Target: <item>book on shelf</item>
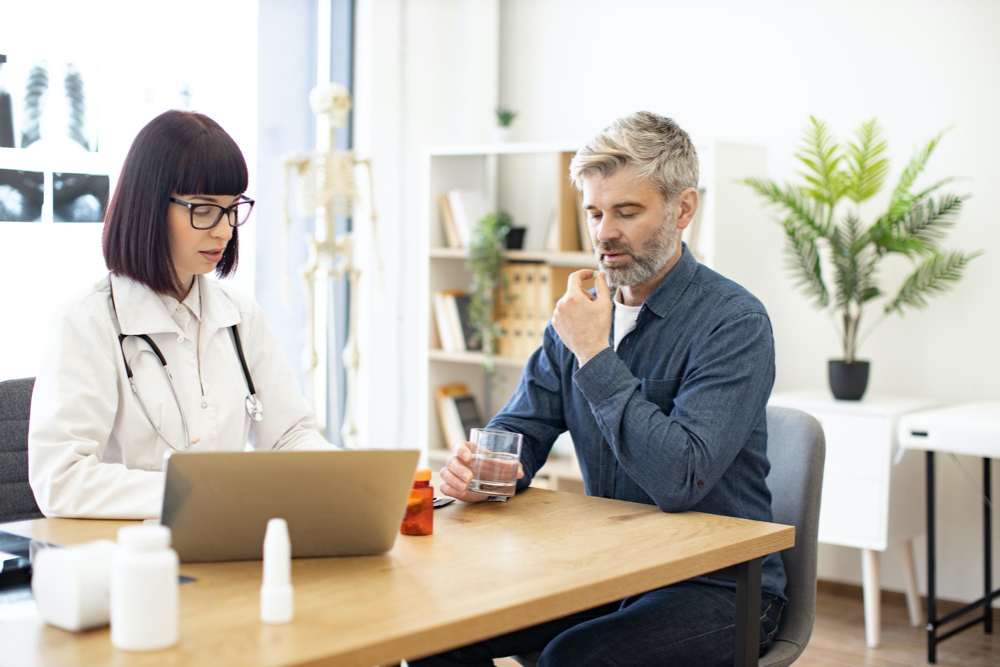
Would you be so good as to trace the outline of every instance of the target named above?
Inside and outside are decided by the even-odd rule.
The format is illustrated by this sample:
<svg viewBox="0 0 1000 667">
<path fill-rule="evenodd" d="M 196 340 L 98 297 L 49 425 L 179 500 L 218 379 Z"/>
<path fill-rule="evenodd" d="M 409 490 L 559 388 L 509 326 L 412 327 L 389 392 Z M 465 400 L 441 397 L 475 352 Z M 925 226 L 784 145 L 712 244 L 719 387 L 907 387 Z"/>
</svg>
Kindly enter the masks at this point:
<svg viewBox="0 0 1000 667">
<path fill-rule="evenodd" d="M 462 244 L 454 218 L 448 196 L 447 194 L 442 194 L 439 199 L 441 213 L 442 225 L 445 236 L 447 247 L 454 248 L 461 248 Z"/>
<path fill-rule="evenodd" d="M 441 349 L 450 352 L 458 351 L 456 348 L 457 342 L 453 337 L 447 311 L 447 306 L 445 302 L 445 293 L 441 291 L 435 291 L 432 297 L 436 328 L 441 345 Z"/>
<path fill-rule="evenodd" d="M 490 208 L 482 191 L 462 189 L 453 189 L 448 191 L 446 195 L 449 209 L 459 238 L 460 247 L 469 247 L 473 230 L 478 222 L 490 212 Z"/>
<path fill-rule="evenodd" d="M 482 351 L 482 337 L 475 336 L 469 311 L 470 295 L 462 290 L 440 290 L 435 292 L 433 297 L 435 321 L 442 349 L 449 352 Z"/>
<path fill-rule="evenodd" d="M 467 439 L 472 428 L 482 428 L 486 426 L 486 422 L 483 418 L 477 404 L 474 396 L 468 394 L 464 395 L 456 395 L 449 398 L 454 402 L 462 428 L 462 439 Z"/>
<path fill-rule="evenodd" d="M 460 383 L 441 386 L 435 389 L 435 394 L 442 434 L 444 448 L 450 449 L 452 444 L 458 441 L 467 441 L 470 429 L 484 427 L 485 423 L 474 397 L 469 394 L 467 386 Z"/>
<path fill-rule="evenodd" d="M 471 296 L 465 292 L 461 292 L 452 297 L 456 309 L 461 331 L 462 339 L 466 351 L 482 351 L 483 347 L 482 336 L 478 335 L 472 323 L 470 311 Z"/>
</svg>

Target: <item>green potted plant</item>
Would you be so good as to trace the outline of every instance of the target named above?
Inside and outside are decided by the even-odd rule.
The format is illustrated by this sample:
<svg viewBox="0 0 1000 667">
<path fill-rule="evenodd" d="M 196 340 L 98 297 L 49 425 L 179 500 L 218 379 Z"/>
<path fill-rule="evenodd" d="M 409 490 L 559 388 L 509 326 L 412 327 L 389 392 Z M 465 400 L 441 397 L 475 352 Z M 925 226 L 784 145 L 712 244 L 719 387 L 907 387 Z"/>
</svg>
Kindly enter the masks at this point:
<svg viewBox="0 0 1000 667">
<path fill-rule="evenodd" d="M 495 140 L 498 142 L 505 142 L 509 140 L 510 136 L 510 127 L 518 113 L 508 108 L 498 105 L 495 110 L 497 121 L 497 125 L 494 130 L 495 134 Z"/>
<path fill-rule="evenodd" d="M 940 245 L 948 229 L 954 225 L 967 195 L 943 194 L 940 189 L 955 179 L 948 177 L 919 190 L 914 185 L 944 133 L 939 134 L 914 153 L 892 192 L 887 209 L 868 225 L 861 220 L 859 205 L 880 192 L 890 171 L 884 131 L 875 118 L 858 126 L 852 139 L 841 146 L 822 121 L 811 116 L 795 156 L 804 166 L 804 185 L 780 184 L 772 180 L 748 178 L 743 181 L 781 212 L 780 222 L 785 230 L 789 269 L 797 285 L 817 308 L 829 310 L 839 321 L 843 358 L 829 361 L 829 377 L 832 393 L 839 399 L 859 400 L 866 389 L 870 362 L 856 359 L 860 343 L 889 315 L 926 307 L 928 298 L 943 293 L 961 278 L 968 263 L 982 252 L 945 251 Z M 913 264 L 915 269 L 892 296 L 885 297 L 876 274 L 880 261 L 891 253 L 904 254 Z M 885 298 L 879 316 L 859 335 L 863 312 L 878 298 Z M 832 289 L 828 289 L 823 273 L 824 262 L 832 266 Z"/>
<path fill-rule="evenodd" d="M 472 234 L 467 265 L 472 274 L 469 305 L 469 320 L 474 331 L 482 340 L 482 349 L 486 358 L 485 367 L 488 374 L 492 375 L 495 369 L 494 360 L 496 347 L 495 342 L 501 334 L 499 323 L 494 320 L 493 315 L 496 296 L 503 280 L 501 269 L 505 263 L 504 251 L 506 238 L 510 230 L 511 218 L 506 212 L 488 214 L 477 222 Z"/>
</svg>

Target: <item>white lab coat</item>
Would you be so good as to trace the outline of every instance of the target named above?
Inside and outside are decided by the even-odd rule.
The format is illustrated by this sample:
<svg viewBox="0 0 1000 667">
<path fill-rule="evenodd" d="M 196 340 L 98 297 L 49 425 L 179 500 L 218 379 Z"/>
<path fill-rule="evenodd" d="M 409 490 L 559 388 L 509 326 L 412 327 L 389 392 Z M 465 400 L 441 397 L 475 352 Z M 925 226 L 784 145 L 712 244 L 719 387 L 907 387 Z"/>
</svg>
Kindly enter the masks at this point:
<svg viewBox="0 0 1000 667">
<path fill-rule="evenodd" d="M 139 519 L 159 516 L 163 491 L 163 456 L 171 447 L 157 435 L 132 392 L 119 345 L 110 298 L 109 280 L 106 276 L 85 293 L 70 302 L 53 320 L 43 362 L 34 386 L 29 424 L 29 481 L 41 511 L 48 517 Z M 158 295 L 145 286 L 124 277 L 111 276 L 121 331 L 125 334 L 147 334 L 159 346 L 171 371 L 192 441 L 189 451 L 243 451 L 248 442 L 256 449 L 332 449 L 316 429 L 315 417 L 301 393 L 289 365 L 259 306 L 247 297 L 204 276 L 198 276 L 201 304 L 200 343 L 185 336 Z M 131 336 L 124 340 L 124 353 L 133 372 L 135 384 L 157 426 L 173 445 L 183 446 L 184 432 L 177 405 L 162 367 L 153 354 L 138 352 L 149 347 L 144 340 Z M 237 323 L 251 376 L 265 415 L 260 424 L 250 419 L 245 406 L 248 389 L 229 327 Z"/>
</svg>

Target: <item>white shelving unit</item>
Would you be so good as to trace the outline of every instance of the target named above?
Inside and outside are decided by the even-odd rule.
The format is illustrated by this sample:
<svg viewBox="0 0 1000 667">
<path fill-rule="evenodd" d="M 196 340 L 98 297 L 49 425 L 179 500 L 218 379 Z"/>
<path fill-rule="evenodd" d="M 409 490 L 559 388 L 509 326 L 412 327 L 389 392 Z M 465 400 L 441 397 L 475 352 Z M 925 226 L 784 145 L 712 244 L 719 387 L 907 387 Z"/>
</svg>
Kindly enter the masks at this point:
<svg viewBox="0 0 1000 667">
<path fill-rule="evenodd" d="M 424 351 L 419 384 L 424 394 L 413 397 L 427 406 L 417 432 L 428 434 L 424 443 L 432 467 L 441 464 L 446 456 L 433 391 L 438 386 L 459 382 L 466 384 L 488 420 L 515 390 L 526 358 L 495 357 L 501 379 L 489 393 L 481 353 L 449 352 L 437 348 L 432 295 L 437 290 L 467 289 L 472 278 L 465 266 L 466 249 L 447 247 L 439 206 L 439 197 L 450 189 L 477 189 L 484 192 L 490 208 L 510 212 L 515 226 L 527 227 L 524 249 L 506 253 L 510 261 L 542 262 L 554 266 L 596 268 L 596 259 L 591 252 L 570 251 L 554 252 L 543 249 L 556 213 L 560 178 L 568 179 L 568 173 L 560 172 L 560 154 L 573 154 L 578 146 L 552 143 L 509 143 L 430 147 L 425 151 L 421 187 L 422 234 L 425 270 L 417 278 L 416 292 L 424 301 L 422 322 L 417 333 L 419 349 Z M 697 247 L 703 262 L 726 273 L 725 262 L 743 264 L 739 272 L 753 270 L 747 244 L 747 231 L 742 229 L 748 213 L 761 209 L 749 189 L 737 182 L 740 178 L 765 175 L 766 164 L 764 148 L 719 142 L 697 148 L 701 165 L 700 188 L 704 189 Z M 571 455 L 550 465 L 554 476 L 564 478 L 580 477 Z M 572 454 L 566 438 L 557 445 L 557 453 Z"/>
</svg>

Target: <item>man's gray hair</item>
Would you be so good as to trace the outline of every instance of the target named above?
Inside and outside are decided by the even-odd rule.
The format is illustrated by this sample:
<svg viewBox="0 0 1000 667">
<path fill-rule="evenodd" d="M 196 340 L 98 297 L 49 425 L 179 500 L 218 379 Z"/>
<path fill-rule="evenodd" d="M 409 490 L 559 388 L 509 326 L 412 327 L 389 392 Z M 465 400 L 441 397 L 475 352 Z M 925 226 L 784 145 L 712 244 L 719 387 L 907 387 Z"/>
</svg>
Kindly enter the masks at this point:
<svg viewBox="0 0 1000 667">
<path fill-rule="evenodd" d="M 644 110 L 617 120 L 588 142 L 574 157 L 570 166 L 570 179 L 581 190 L 583 177 L 593 174 L 606 178 L 627 167 L 634 166 L 640 178 L 649 180 L 662 191 L 668 202 L 686 188 L 697 188 L 699 169 L 697 154 L 688 134 L 671 119 Z"/>
</svg>

